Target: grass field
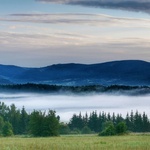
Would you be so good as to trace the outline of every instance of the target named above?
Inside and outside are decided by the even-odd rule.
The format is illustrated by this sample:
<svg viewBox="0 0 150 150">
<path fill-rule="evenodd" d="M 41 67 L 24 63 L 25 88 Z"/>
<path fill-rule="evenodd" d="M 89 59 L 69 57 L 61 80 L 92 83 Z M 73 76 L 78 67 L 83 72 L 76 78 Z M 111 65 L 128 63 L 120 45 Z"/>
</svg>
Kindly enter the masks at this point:
<svg viewBox="0 0 150 150">
<path fill-rule="evenodd" d="M 20 138 L 15 137 L 9 138 L 0 138 L 0 150 L 150 150 L 150 135 L 131 135 L 123 136 L 103 137 L 99 137 L 96 135 L 90 135 L 86 136 L 63 136 L 59 137 L 43 138 Z"/>
</svg>

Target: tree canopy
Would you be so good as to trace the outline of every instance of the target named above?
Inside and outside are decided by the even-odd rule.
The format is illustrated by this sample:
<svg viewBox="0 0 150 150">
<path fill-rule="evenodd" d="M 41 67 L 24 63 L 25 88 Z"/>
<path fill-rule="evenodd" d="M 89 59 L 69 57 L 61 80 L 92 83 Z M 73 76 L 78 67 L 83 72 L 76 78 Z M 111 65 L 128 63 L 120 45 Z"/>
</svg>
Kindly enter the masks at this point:
<svg viewBox="0 0 150 150">
<path fill-rule="evenodd" d="M 121 114 L 117 114 L 113 113 L 112 115 L 109 113 L 101 112 L 97 113 L 97 111 L 94 111 L 89 114 L 82 115 L 80 111 L 79 115 L 75 114 L 71 117 L 69 122 L 67 123 L 60 122 L 60 117 L 56 115 L 56 113 L 54 110 L 42 111 L 35 110 L 30 113 L 27 112 L 23 106 L 21 110 L 17 109 L 15 105 L 13 104 L 9 106 L 6 105 L 2 102 L 0 102 L 0 135 L 7 136 L 27 134 L 29 134 L 33 136 L 42 137 L 53 136 L 57 136 L 60 134 L 82 134 L 97 133 L 101 133 L 101 135 L 112 135 L 116 134 L 118 135 L 126 133 L 127 130 L 133 132 L 150 132 L 150 121 L 147 115 L 143 111 L 143 115 L 137 111 L 134 113 L 132 110 L 131 113 L 127 113 L 126 117 L 124 118 Z"/>
</svg>

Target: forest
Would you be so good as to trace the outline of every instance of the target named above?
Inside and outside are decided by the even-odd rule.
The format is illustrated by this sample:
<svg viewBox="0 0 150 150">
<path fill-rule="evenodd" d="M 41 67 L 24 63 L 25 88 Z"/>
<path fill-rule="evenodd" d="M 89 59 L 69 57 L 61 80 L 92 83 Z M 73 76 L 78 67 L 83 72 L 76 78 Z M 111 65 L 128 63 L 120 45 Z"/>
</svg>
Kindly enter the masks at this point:
<svg viewBox="0 0 150 150">
<path fill-rule="evenodd" d="M 54 110 L 42 111 L 35 110 L 31 112 L 27 112 L 23 106 L 21 110 L 17 109 L 15 105 L 13 103 L 11 106 L 7 106 L 4 102 L 0 102 L 0 134 L 1 136 L 24 135 L 28 135 L 36 137 L 40 137 L 57 136 L 63 134 L 91 134 L 108 135 L 112 135 L 133 132 L 150 132 L 150 121 L 147 115 L 143 112 L 142 114 L 137 111 L 135 113 L 132 111 L 129 113 L 127 113 L 126 117 L 122 117 L 122 115 L 113 113 L 112 115 L 109 113 L 102 112 L 98 113 L 94 111 L 89 114 L 82 115 L 80 112 L 77 116 L 77 114 L 74 114 L 70 119 L 68 123 L 61 122 L 61 117 L 57 116 L 55 111 Z"/>
<path fill-rule="evenodd" d="M 26 84 L 16 84 L 0 85 L 0 92 L 22 92 L 37 93 L 62 94 L 86 94 L 96 93 L 101 94 L 105 93 L 110 94 L 120 94 L 137 96 L 138 95 L 145 95 L 150 94 L 150 87 L 148 86 L 136 86 L 118 85 L 113 85 L 107 86 L 99 85 L 95 85 L 77 86 L 70 86 L 56 85 L 40 84 L 28 83 Z"/>
</svg>

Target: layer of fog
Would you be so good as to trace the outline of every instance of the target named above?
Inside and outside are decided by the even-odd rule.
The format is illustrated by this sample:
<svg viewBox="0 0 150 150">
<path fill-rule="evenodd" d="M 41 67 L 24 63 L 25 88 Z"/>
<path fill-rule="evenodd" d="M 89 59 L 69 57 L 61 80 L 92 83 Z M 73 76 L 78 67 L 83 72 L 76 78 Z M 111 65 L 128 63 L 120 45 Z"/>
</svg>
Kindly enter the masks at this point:
<svg viewBox="0 0 150 150">
<path fill-rule="evenodd" d="M 32 94 L 2 94 L 1 92 L 0 97 L 0 101 L 10 106 L 13 103 L 16 107 L 20 109 L 24 106 L 27 111 L 30 112 L 34 110 L 46 110 L 51 109 L 56 111 L 56 114 L 60 116 L 62 122 L 63 121 L 67 121 L 71 118 L 74 113 L 79 114 L 80 112 L 83 114 L 88 113 L 88 114 L 93 111 L 101 112 L 103 111 L 108 113 L 109 111 L 112 115 L 113 112 L 117 113 L 121 113 L 124 117 L 129 111 L 130 113 L 132 109 L 135 112 L 137 110 L 142 113 L 145 112 L 150 116 L 150 107 L 149 109 L 150 103 L 150 96 L 122 96 L 104 95 L 78 96 L 72 95 L 68 96 L 62 95 L 52 95 Z"/>
</svg>

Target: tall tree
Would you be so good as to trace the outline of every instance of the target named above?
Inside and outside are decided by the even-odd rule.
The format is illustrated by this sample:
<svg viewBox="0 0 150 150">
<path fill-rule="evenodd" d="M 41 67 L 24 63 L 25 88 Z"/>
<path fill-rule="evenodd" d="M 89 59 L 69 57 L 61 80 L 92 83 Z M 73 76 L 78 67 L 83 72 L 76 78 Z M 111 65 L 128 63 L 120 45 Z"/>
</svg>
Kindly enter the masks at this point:
<svg viewBox="0 0 150 150">
<path fill-rule="evenodd" d="M 9 107 L 4 104 L 4 102 L 0 102 L 0 116 L 3 116 L 1 117 L 5 120 L 3 121 L 8 121 L 8 117 Z"/>
<path fill-rule="evenodd" d="M 143 117 L 143 132 L 150 132 L 150 123 L 148 117 L 145 113 L 144 111 L 143 115 L 142 119 Z"/>
<path fill-rule="evenodd" d="M 12 125 L 14 134 L 19 134 L 20 132 L 20 123 L 19 125 L 20 121 L 20 111 L 16 109 L 16 107 L 13 103 L 10 107 L 10 109 L 8 115 L 9 119 L 8 120 L 11 124 Z"/>
<path fill-rule="evenodd" d="M 130 116 L 130 125 L 129 129 L 130 131 L 134 131 L 134 115 L 133 111 L 131 111 Z"/>
<path fill-rule="evenodd" d="M 34 135 L 35 136 L 42 136 L 43 128 L 44 115 L 43 115 L 41 111 L 35 111 L 35 110 L 31 113 L 30 118 L 29 127 L 30 133 Z"/>
<path fill-rule="evenodd" d="M 71 130 L 76 129 L 77 129 L 81 130 L 84 126 L 84 121 L 80 112 L 79 116 L 75 114 L 73 116 L 70 120 L 69 125 L 70 129 L 73 129 Z"/>
<path fill-rule="evenodd" d="M 59 134 L 59 121 L 57 117 L 56 116 L 56 112 L 51 110 L 49 110 L 49 111 L 45 118 L 44 117 L 43 128 L 42 136 L 58 136 Z"/>
<path fill-rule="evenodd" d="M 134 131 L 137 132 L 142 132 L 142 126 L 143 126 L 142 122 L 142 118 L 140 114 L 138 112 L 137 110 L 134 116 Z"/>
<path fill-rule="evenodd" d="M 99 125 L 98 116 L 96 111 L 94 111 L 90 114 L 89 121 L 88 125 L 91 130 L 97 132 L 99 132 Z"/>
<path fill-rule="evenodd" d="M 21 112 L 20 116 L 21 114 L 20 119 L 20 133 L 22 134 L 26 134 L 27 132 L 27 127 L 29 122 L 29 118 L 27 113 L 24 107 L 24 105 L 21 111 Z"/>
<path fill-rule="evenodd" d="M 34 135 L 35 136 L 57 136 L 59 133 L 59 121 L 57 117 L 56 116 L 55 111 L 49 110 L 48 114 L 46 116 L 46 112 L 42 113 L 41 111 L 35 111 L 31 113 L 29 125 L 30 133 Z"/>
</svg>

